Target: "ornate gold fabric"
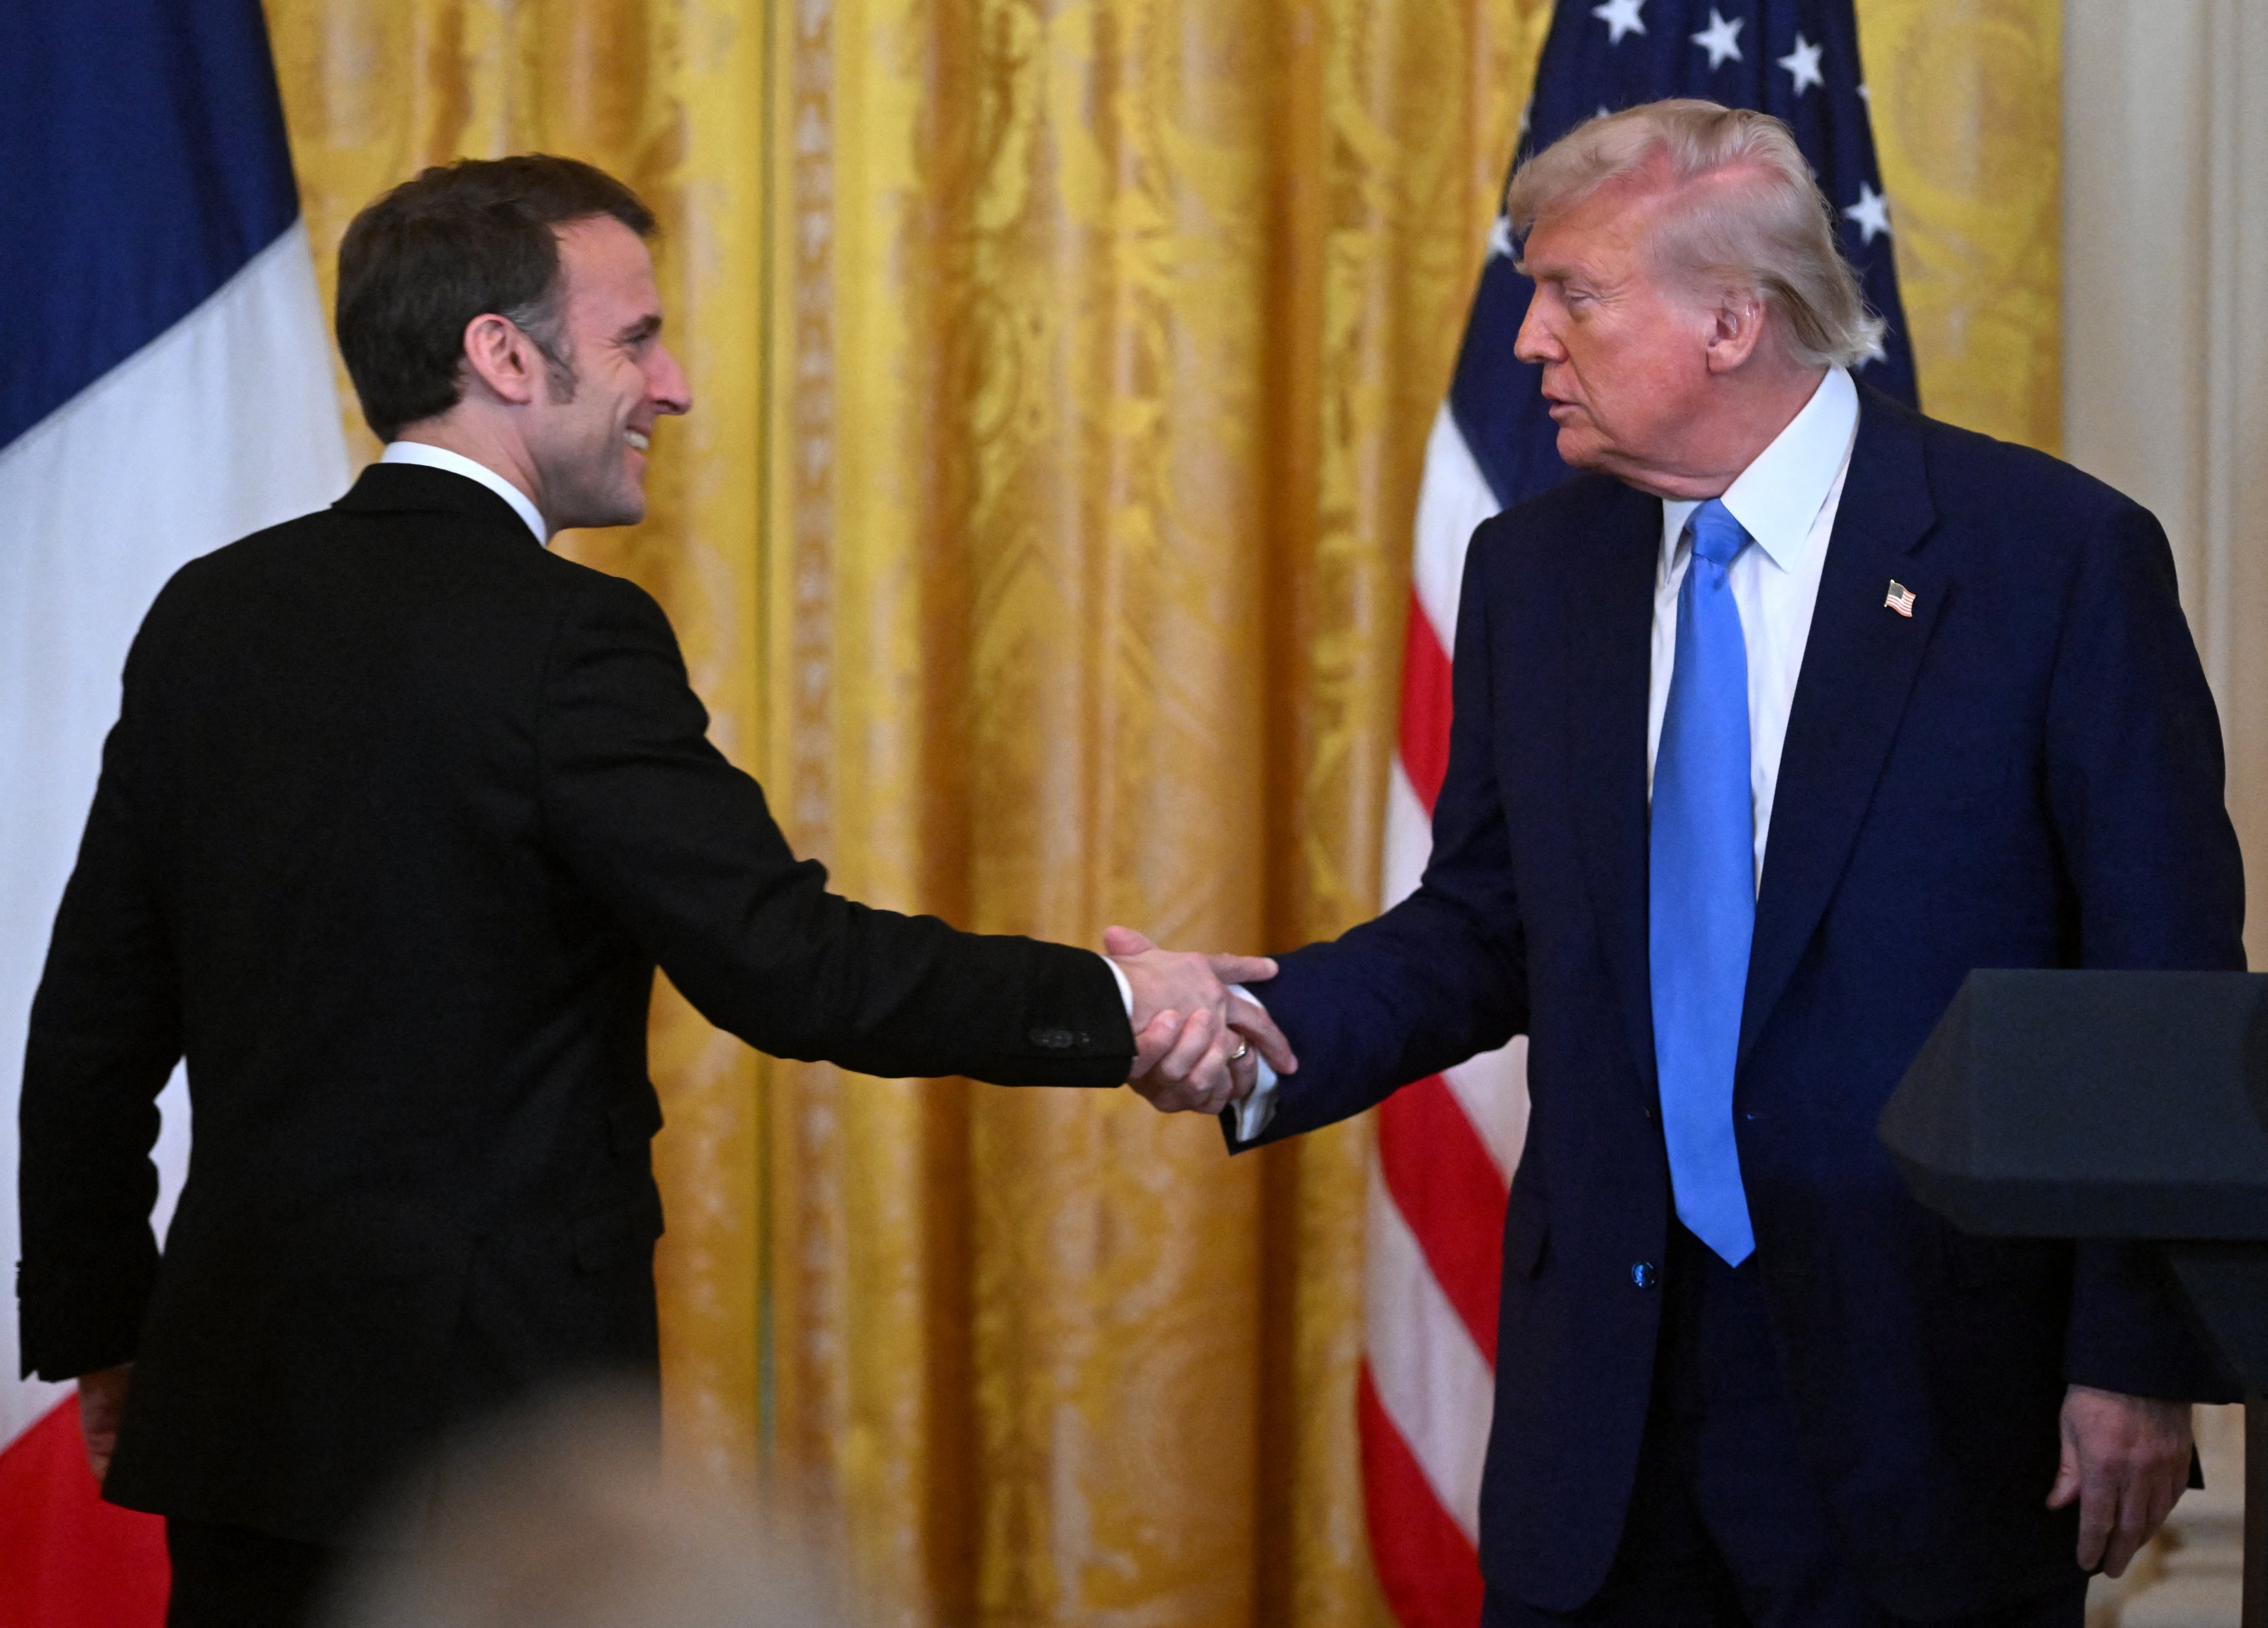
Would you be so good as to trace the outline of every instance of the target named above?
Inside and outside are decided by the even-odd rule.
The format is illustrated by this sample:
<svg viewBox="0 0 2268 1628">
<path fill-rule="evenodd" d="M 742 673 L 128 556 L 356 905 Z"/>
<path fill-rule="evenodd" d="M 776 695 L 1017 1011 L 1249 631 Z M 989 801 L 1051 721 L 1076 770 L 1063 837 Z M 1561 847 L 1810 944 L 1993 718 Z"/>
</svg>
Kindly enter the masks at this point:
<svg viewBox="0 0 2268 1628">
<path fill-rule="evenodd" d="M 269 0 L 295 155 L 324 277 L 343 223 L 379 188 L 447 157 L 546 147 L 612 167 L 657 206 L 660 282 L 696 411 L 660 429 L 649 521 L 562 545 L 652 588 L 676 623 L 721 748 L 763 780 L 791 836 L 856 896 L 980 927 L 1092 943 L 1112 920 L 1192 947 L 1276 949 L 1343 928 L 1373 910 L 1416 484 L 1549 4 L 1538 0 Z M 1364 1536 L 1353 1427 L 1366 1124 L 1232 1163 L 1210 1122 L 1161 1119 L 1128 1093 L 1021 1093 L 954 1082 L 881 1082 L 757 1059 L 662 991 L 652 1052 L 670 1122 L 657 1145 L 671 1227 L 660 1250 L 667 1417 L 676 1450 L 783 1470 L 833 1512 L 878 1621 L 895 1624 L 1383 1624 Z M 1884 161 L 1928 403 L 1938 412 L 2050 444 L 2055 432 L 2054 0 L 1860 0 Z"/>
<path fill-rule="evenodd" d="M 1896 242 L 1902 294 L 1912 333 L 1924 409 L 1933 416 L 2054 453 L 2061 447 L 2060 260 L 2062 5 L 2056 0 L 1857 0 L 1861 52 Z"/>
</svg>

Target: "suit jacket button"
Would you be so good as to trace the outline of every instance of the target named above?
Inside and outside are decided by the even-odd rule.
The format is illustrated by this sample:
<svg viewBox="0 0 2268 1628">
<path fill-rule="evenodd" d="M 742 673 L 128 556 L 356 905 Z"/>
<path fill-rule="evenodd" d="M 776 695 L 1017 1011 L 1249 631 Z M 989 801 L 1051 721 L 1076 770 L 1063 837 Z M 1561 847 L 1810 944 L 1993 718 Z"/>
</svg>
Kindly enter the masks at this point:
<svg viewBox="0 0 2268 1628">
<path fill-rule="evenodd" d="M 1631 1266 L 1631 1280 L 1634 1285 L 1641 1289 L 1650 1290 L 1659 1286 L 1659 1274 L 1657 1267 L 1652 1262 L 1637 1262 Z"/>
<path fill-rule="evenodd" d="M 1070 1031 L 1060 1028 L 1035 1028 L 1029 1033 L 1028 1038 L 1033 1044 L 1042 1049 L 1056 1050 L 1067 1050 L 1075 1045 L 1077 1037 Z"/>
</svg>

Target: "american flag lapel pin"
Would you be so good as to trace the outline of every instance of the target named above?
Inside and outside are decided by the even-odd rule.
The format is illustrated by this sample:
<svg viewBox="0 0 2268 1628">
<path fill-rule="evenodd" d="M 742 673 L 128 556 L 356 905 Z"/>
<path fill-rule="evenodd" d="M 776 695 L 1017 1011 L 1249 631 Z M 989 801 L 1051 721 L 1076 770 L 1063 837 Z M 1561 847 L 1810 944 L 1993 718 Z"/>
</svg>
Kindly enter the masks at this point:
<svg viewBox="0 0 2268 1628">
<path fill-rule="evenodd" d="M 1912 616 L 1915 600 L 1915 593 L 1895 579 L 1890 579 L 1884 605 L 1902 616 L 1909 618 Z"/>
</svg>

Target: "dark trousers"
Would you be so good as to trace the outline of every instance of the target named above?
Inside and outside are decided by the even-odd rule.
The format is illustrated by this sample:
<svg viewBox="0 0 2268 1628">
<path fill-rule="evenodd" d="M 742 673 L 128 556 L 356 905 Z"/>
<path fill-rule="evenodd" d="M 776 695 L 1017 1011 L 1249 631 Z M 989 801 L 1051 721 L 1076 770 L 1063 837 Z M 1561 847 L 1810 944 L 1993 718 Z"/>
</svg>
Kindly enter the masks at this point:
<svg viewBox="0 0 2268 1628">
<path fill-rule="evenodd" d="M 226 1524 L 168 1517 L 166 1529 L 173 1579 L 166 1628 L 306 1628 L 327 1601 L 327 1591 L 338 1571 L 342 1551 Z"/>
<path fill-rule="evenodd" d="M 1664 1281 L 1664 1323 L 1637 1482 L 1618 1551 L 1599 1595 L 1573 1613 L 1538 1610 L 1492 1587 L 1483 1610 L 1482 1628 L 1528 1628 L 1580 1624 L 1588 1628 L 1915 1628 L 1882 1612 L 1837 1552 L 1822 1506 L 1800 1457 L 1794 1418 L 1772 1343 L 1755 1258 L 1734 1270 L 1675 1223 Z M 2074 1565 L 2071 1583 L 2048 1595 L 1931 1624 L 1928 1628 L 2081 1628 L 2087 1583 Z"/>
</svg>

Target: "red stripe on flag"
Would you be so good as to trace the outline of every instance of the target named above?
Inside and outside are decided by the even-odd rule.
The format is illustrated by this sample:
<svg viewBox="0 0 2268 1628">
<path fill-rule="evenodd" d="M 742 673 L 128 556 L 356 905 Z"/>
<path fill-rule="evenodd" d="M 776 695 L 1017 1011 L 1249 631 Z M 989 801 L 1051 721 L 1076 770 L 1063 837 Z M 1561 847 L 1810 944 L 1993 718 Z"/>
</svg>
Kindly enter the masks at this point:
<svg viewBox="0 0 2268 1628">
<path fill-rule="evenodd" d="M 1448 760 L 1452 698 L 1452 663 L 1414 591 L 1410 597 L 1401 693 L 1398 747 L 1404 770 L 1425 811 L 1431 814 L 1445 777 Z"/>
<path fill-rule="evenodd" d="M 74 1396 L 57 1406 L 0 1453 L 0 1628 L 159 1628 L 166 1616 L 171 1582 L 162 1519 L 103 1503 L 86 1463 Z"/>
<path fill-rule="evenodd" d="M 1375 1570 L 1383 1591 L 1401 1628 L 1474 1628 L 1482 1612 L 1484 1587 L 1475 1550 L 1439 1499 L 1416 1459 L 1381 1406 L 1366 1361 L 1359 1374 L 1358 1411 L 1366 1515 Z"/>
<path fill-rule="evenodd" d="M 1502 1263 L 1502 1233 L 1508 1189 L 1473 1123 L 1443 1078 L 1435 1074 L 1403 1088 L 1381 1104 L 1377 1143 L 1383 1179 L 1395 1207 L 1411 1230 L 1439 1285 L 1490 1364 L 1494 1365 Z"/>
</svg>

